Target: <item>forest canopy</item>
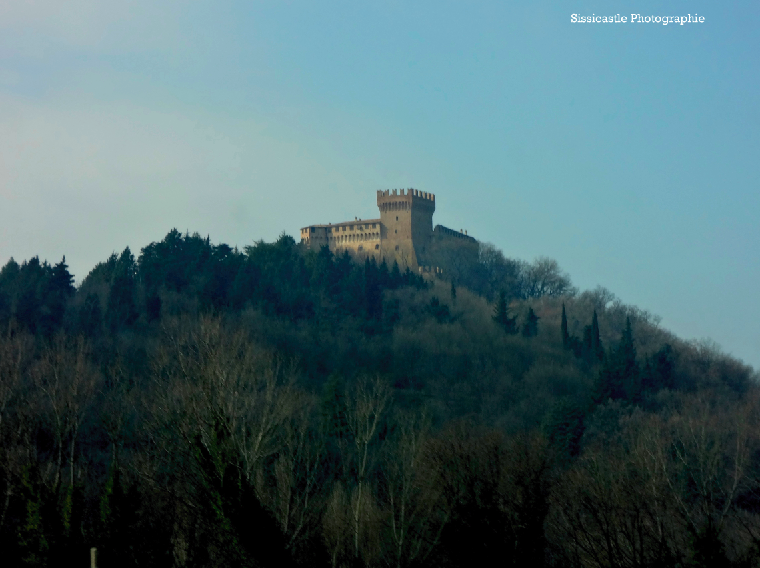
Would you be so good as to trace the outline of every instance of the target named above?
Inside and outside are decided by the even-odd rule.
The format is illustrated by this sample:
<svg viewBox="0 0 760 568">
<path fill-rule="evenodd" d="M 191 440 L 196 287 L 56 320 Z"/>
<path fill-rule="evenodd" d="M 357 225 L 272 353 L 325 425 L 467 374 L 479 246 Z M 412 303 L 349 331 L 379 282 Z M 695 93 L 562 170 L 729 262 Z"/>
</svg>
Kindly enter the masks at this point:
<svg viewBox="0 0 760 568">
<path fill-rule="evenodd" d="M 622 567 L 667 566 L 757 566 L 760 549 L 760 396 L 757 373 L 708 342 L 686 342 L 661 327 L 657 316 L 625 304 L 605 288 L 579 292 L 555 260 L 542 257 L 532 262 L 510 259 L 492 245 L 482 244 L 478 258 L 433 278 L 384 262 L 304 249 L 288 236 L 238 249 L 175 230 L 135 254 L 128 248 L 96 265 L 76 287 L 66 262 L 9 261 L 0 272 L 0 546 L 10 565 L 45 566 L 66 557 L 84 565 L 91 546 L 98 549 L 101 566 L 483 566 L 495 557 L 512 566 Z"/>
</svg>

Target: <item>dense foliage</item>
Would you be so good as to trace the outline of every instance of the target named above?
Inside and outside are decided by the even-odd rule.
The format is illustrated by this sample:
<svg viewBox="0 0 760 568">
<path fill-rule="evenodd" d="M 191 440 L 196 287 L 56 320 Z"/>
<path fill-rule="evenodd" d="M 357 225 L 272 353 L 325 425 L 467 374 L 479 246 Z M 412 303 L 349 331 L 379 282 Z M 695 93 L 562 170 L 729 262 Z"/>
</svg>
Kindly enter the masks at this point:
<svg viewBox="0 0 760 568">
<path fill-rule="evenodd" d="M 90 546 L 99 549 L 99 566 L 467 566 L 492 565 L 594 567 L 697 566 L 757 566 L 760 547 L 760 393 L 755 372 L 708 343 L 685 343 L 661 328 L 650 313 L 625 305 L 604 289 L 578 293 L 554 261 L 518 262 L 485 244 L 476 265 L 458 267 L 447 280 L 426 280 L 397 266 L 302 249 L 288 236 L 240 250 L 172 230 L 163 241 L 147 245 L 136 259 L 129 249 L 98 264 L 76 288 L 64 259 L 53 266 L 34 258 L 20 265 L 12 260 L 0 271 L 0 546 L 9 566 L 44 566 L 65 560 L 85 565 Z"/>
</svg>

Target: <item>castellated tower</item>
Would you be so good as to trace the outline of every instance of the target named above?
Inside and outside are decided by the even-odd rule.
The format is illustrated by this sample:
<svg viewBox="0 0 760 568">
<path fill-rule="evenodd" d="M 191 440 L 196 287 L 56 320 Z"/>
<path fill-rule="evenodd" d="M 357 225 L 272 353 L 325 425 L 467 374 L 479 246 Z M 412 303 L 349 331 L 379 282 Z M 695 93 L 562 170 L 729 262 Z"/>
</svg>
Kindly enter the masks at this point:
<svg viewBox="0 0 760 568">
<path fill-rule="evenodd" d="M 412 189 L 407 189 L 377 191 L 377 204 L 380 211 L 380 218 L 382 230 L 381 237 L 381 248 L 382 254 L 385 258 L 398 260 L 399 266 L 417 267 L 425 265 L 424 261 L 425 253 L 430 241 L 433 231 L 433 225 L 432 220 L 435 209 L 435 198 L 434 194 Z"/>
<path fill-rule="evenodd" d="M 440 271 L 447 265 L 459 264 L 464 259 L 477 258 L 478 242 L 463 231 L 458 232 L 438 225 L 434 230 L 432 220 L 436 205 L 435 194 L 409 189 L 377 190 L 377 203 L 381 218 L 367 220 L 356 218 L 352 221 L 323 225 L 312 225 L 301 229 L 301 243 L 308 248 L 317 250 L 326 245 L 334 254 L 342 254 L 347 251 L 356 258 L 374 257 L 379 263 L 384 259 L 391 265 L 395 260 L 402 270 L 408 268 L 421 271 Z"/>
</svg>

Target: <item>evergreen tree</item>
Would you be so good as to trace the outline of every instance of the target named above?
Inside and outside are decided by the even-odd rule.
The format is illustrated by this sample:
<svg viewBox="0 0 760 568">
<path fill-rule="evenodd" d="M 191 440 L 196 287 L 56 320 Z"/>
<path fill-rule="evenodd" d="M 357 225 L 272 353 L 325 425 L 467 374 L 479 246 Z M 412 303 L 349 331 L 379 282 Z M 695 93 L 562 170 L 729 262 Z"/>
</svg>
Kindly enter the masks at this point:
<svg viewBox="0 0 760 568">
<path fill-rule="evenodd" d="M 604 356 L 604 350 L 601 341 L 597 314 L 595 309 L 593 313 L 591 329 L 591 343 L 590 348 L 591 354 L 601 361 Z"/>
<path fill-rule="evenodd" d="M 227 426 L 217 422 L 214 434 L 202 440 L 198 435 L 195 441 L 195 457 L 198 468 L 197 484 L 199 511 L 197 540 L 191 545 L 192 565 L 257 567 L 262 566 L 292 566 L 285 540 L 275 521 L 256 496 L 255 491 L 248 479 L 239 473 L 244 469 L 228 439 Z"/>
<path fill-rule="evenodd" d="M 373 258 L 371 263 L 368 257 L 366 260 L 365 258 L 364 275 L 365 309 L 367 319 L 376 320 L 380 320 L 382 316 L 382 292 L 379 283 L 377 266 Z"/>
<path fill-rule="evenodd" d="M 162 302 L 161 298 L 156 292 L 147 296 L 146 301 L 146 312 L 148 323 L 159 319 L 161 314 Z"/>
<path fill-rule="evenodd" d="M 65 255 L 61 262 L 53 266 L 46 284 L 44 294 L 44 301 L 41 322 L 41 330 L 43 334 L 49 337 L 62 325 L 64 314 L 68 300 L 74 293 L 75 289 L 73 285 L 74 278 L 69 272 L 65 260 Z"/>
<path fill-rule="evenodd" d="M 345 397 L 345 385 L 340 375 L 333 373 L 328 379 L 323 388 L 322 403 L 322 414 L 324 431 L 327 436 L 341 439 L 346 437 L 348 433 L 347 411 Z"/>
<path fill-rule="evenodd" d="M 402 285 L 402 275 L 401 275 L 398 263 L 396 260 L 394 260 L 390 275 L 390 288 L 393 289 L 397 288 Z"/>
<path fill-rule="evenodd" d="M 379 271 L 378 278 L 381 288 L 390 288 L 390 272 L 385 258 L 383 258 L 379 266 Z"/>
<path fill-rule="evenodd" d="M 114 266 L 106 314 L 107 323 L 113 332 L 123 327 L 132 325 L 138 316 L 134 301 L 136 264 L 128 246 L 117 259 Z"/>
<path fill-rule="evenodd" d="M 567 349 L 570 347 L 570 337 L 568 331 L 568 325 L 565 306 L 563 302 L 562 306 L 561 325 L 561 332 L 563 347 Z"/>
<path fill-rule="evenodd" d="M 64 255 L 61 262 L 53 266 L 51 276 L 50 289 L 60 294 L 65 297 L 71 296 L 75 292 L 74 281 L 74 277 L 69 272 L 65 257 Z"/>
<path fill-rule="evenodd" d="M 20 267 L 12 257 L 0 271 L 0 327 L 4 330 L 12 317 L 14 304 L 17 297 L 17 283 Z"/>
<path fill-rule="evenodd" d="M 38 332 L 43 315 L 43 299 L 46 283 L 49 277 L 50 267 L 46 262 L 40 264 L 39 257 L 34 257 L 21 265 L 16 282 L 17 295 L 15 315 L 20 327 L 27 330 L 33 334 Z"/>
<path fill-rule="evenodd" d="M 492 318 L 495 322 L 503 328 L 507 334 L 513 334 L 517 332 L 516 321 L 516 317 L 509 317 L 506 297 L 506 293 L 502 290 L 499 295 L 499 299 L 496 304 Z"/>
<path fill-rule="evenodd" d="M 426 310 L 435 318 L 438 323 L 444 323 L 450 321 L 450 310 L 446 304 L 442 304 L 436 296 L 433 296 Z"/>
<path fill-rule="evenodd" d="M 647 359 L 644 369 L 642 370 L 641 385 L 642 391 L 647 392 L 655 392 L 663 388 L 672 389 L 675 387 L 675 378 L 674 374 L 675 362 L 675 356 L 672 348 L 669 344 L 665 344 L 662 348 L 655 353 L 652 357 Z"/>
<path fill-rule="evenodd" d="M 451 290 L 450 292 L 452 304 L 455 305 L 457 296 L 457 291 L 454 280 L 452 278 L 451 285 Z"/>
<path fill-rule="evenodd" d="M 583 338 L 581 344 L 581 352 L 580 356 L 586 361 L 590 363 L 592 359 L 592 347 L 593 343 L 592 334 L 592 325 L 585 325 L 583 332 Z"/>
<path fill-rule="evenodd" d="M 630 318 L 627 318 L 626 325 L 617 348 L 604 360 L 597 383 L 596 391 L 594 396 L 595 402 L 600 403 L 608 399 L 623 399 L 633 403 L 639 402 L 641 395 L 641 375 L 636 358 L 636 350 L 634 345 Z"/>
<path fill-rule="evenodd" d="M 552 406 L 544 419 L 542 428 L 552 446 L 557 450 L 561 459 L 566 460 L 576 456 L 580 453 L 581 446 L 580 442 L 585 430 L 585 416 L 584 407 L 568 398 L 559 398 Z"/>
<path fill-rule="evenodd" d="M 529 307 L 528 316 L 527 314 L 526 321 L 523 326 L 522 333 L 523 337 L 535 337 L 538 332 L 538 320 L 540 319 L 535 313 L 531 307 Z"/>
</svg>

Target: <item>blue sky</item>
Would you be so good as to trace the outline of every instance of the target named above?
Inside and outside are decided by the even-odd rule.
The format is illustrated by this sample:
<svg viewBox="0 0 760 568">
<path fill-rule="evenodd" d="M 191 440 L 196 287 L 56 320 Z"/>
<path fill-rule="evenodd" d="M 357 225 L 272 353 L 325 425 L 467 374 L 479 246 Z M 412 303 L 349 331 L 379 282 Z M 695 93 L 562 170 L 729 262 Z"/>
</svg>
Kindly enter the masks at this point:
<svg viewBox="0 0 760 568">
<path fill-rule="evenodd" d="M 244 245 L 315 223 L 376 216 L 375 189 L 414 187 L 437 194 L 437 222 L 493 243 L 515 258 L 554 257 L 582 289 L 605 285 L 623 300 L 663 316 L 663 325 L 685 338 L 711 338 L 734 355 L 760 368 L 760 64 L 760 5 L 755 1 L 624 1 L 437 2 L 417 1 L 331 2 L 174 2 L 69 0 L 0 1 L 0 264 L 37 255 L 55 262 L 64 254 L 79 281 L 95 263 L 128 245 L 136 252 L 174 227 L 210 235 L 213 241 Z M 570 14 L 703 15 L 703 25 L 570 24 Z"/>
</svg>

